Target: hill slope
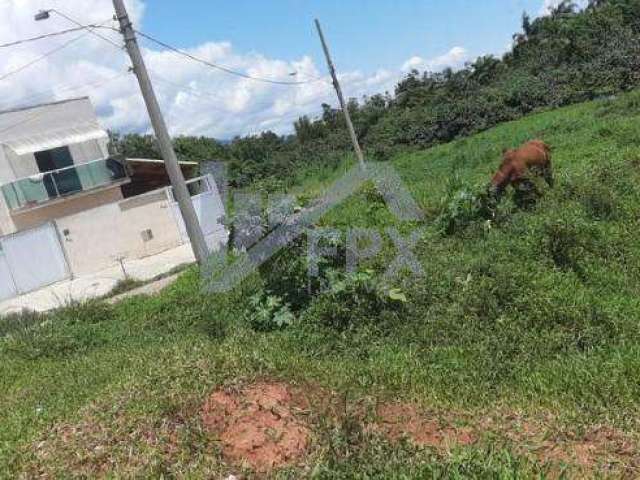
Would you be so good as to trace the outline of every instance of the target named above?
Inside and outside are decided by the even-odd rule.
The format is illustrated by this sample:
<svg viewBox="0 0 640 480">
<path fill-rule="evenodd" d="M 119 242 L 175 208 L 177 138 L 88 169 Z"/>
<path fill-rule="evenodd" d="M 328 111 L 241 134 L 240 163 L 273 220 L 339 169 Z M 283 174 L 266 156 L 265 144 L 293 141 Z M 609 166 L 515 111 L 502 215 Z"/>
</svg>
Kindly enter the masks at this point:
<svg viewBox="0 0 640 480">
<path fill-rule="evenodd" d="M 535 115 L 450 144 L 394 158 L 393 163 L 428 216 L 416 251 L 427 275 L 419 281 L 409 279 L 396 285 L 408 301 L 393 300 L 375 290 L 379 277 L 396 253 L 386 239 L 382 254 L 355 278 L 334 273 L 331 291 L 308 296 L 305 261 L 293 246 L 228 295 L 204 295 L 199 288 L 199 274 L 193 269 L 157 298 L 133 298 L 113 307 L 98 303 L 67 308 L 45 317 L 23 316 L 23 326 L 14 318 L 0 344 L 0 471 L 8 474 L 85 475 L 200 476 L 238 472 L 201 422 L 200 407 L 219 385 L 247 385 L 265 379 L 303 385 L 312 400 L 306 420 L 312 427 L 312 447 L 308 455 L 278 475 L 342 478 L 402 475 L 485 477 L 556 472 L 566 463 L 570 472 L 637 474 L 637 429 L 640 400 L 640 243 L 638 239 L 640 187 L 640 94 L 636 91 L 613 100 L 599 101 Z M 517 209 L 508 198 L 489 224 L 455 203 L 456 192 L 480 189 L 497 166 L 501 149 L 538 136 L 553 146 L 557 184 L 530 210 Z M 397 224 L 376 192 L 367 187 L 321 220 L 324 226 L 397 227 L 406 233 L 417 225 Z M 275 328 L 274 317 L 290 321 L 287 310 L 268 302 L 268 296 L 290 303 L 295 319 L 287 328 Z M 378 405 L 395 406 L 415 421 L 408 425 L 379 413 Z M 404 443 L 380 432 L 379 424 L 396 426 L 415 441 Z M 440 228 L 444 221 L 455 226 L 445 235 Z M 307 187 L 318 188 L 319 179 L 312 179 Z"/>
</svg>

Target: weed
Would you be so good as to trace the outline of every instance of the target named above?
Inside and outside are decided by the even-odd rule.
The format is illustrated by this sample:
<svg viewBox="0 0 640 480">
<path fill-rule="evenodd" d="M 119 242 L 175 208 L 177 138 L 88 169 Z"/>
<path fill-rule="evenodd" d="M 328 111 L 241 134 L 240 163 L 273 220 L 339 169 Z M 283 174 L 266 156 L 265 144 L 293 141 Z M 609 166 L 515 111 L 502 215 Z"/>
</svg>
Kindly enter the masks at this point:
<svg viewBox="0 0 640 480">
<path fill-rule="evenodd" d="M 249 299 L 249 307 L 245 314 L 245 318 L 254 330 L 265 332 L 276 330 L 292 325 L 296 319 L 290 309 L 289 305 L 284 303 L 280 297 L 274 295 L 256 294 Z"/>
<path fill-rule="evenodd" d="M 455 233 L 463 230 L 474 222 L 490 220 L 495 217 L 495 212 L 498 205 L 487 191 L 482 191 L 477 187 L 464 186 L 450 193 L 443 200 L 443 206 L 437 221 L 440 231 L 447 235 L 451 235 Z"/>
</svg>

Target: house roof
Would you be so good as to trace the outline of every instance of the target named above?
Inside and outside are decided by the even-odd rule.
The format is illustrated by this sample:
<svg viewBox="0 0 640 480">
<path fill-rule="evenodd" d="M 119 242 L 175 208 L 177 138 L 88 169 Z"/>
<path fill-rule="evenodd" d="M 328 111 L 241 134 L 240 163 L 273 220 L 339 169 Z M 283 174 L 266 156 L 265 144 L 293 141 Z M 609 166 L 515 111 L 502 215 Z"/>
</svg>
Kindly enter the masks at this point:
<svg viewBox="0 0 640 480">
<path fill-rule="evenodd" d="M 9 110 L 0 113 L 0 143 L 8 146 L 19 154 L 28 153 L 98 138 L 103 138 L 107 136 L 107 132 L 100 126 L 92 104 L 88 97 L 82 97 L 63 101 Z"/>
<path fill-rule="evenodd" d="M 47 102 L 38 104 L 21 106 L 8 109 L 0 110 L 0 115 L 4 114 L 29 110 L 57 105 L 84 100 L 89 100 L 89 96 L 83 96 L 57 101 Z"/>
<path fill-rule="evenodd" d="M 42 134 L 36 134 L 20 139 L 7 141 L 4 144 L 10 147 L 16 154 L 21 155 L 29 153 L 38 152 L 63 146 L 107 137 L 107 133 L 98 125 L 84 124 L 53 131 L 46 132 Z"/>
</svg>

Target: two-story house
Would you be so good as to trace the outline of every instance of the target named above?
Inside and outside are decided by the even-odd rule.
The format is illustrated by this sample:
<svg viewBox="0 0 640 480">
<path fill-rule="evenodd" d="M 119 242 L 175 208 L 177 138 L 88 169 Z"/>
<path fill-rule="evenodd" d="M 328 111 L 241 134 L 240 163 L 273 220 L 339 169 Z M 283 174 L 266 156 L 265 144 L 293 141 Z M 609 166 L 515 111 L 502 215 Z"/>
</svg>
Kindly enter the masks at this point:
<svg viewBox="0 0 640 480">
<path fill-rule="evenodd" d="M 117 275 L 121 274 L 127 263 L 189 243 L 189 239 L 162 160 L 149 159 L 122 159 L 109 155 L 107 131 L 100 125 L 89 98 L 75 99 L 0 112 L 0 300 L 13 297 L 76 276 L 92 275 L 118 265 Z M 193 204 L 209 247 L 216 250 L 226 243 L 228 235 L 222 223 L 224 206 L 213 175 L 198 176 L 199 162 L 181 162 Z"/>
<path fill-rule="evenodd" d="M 0 235 L 8 234 L 122 199 L 121 186 L 129 181 L 124 165 L 120 160 L 110 157 L 108 150 L 108 134 L 99 124 L 91 102 L 88 98 L 79 98 L 31 107 L 0 112 Z"/>
</svg>

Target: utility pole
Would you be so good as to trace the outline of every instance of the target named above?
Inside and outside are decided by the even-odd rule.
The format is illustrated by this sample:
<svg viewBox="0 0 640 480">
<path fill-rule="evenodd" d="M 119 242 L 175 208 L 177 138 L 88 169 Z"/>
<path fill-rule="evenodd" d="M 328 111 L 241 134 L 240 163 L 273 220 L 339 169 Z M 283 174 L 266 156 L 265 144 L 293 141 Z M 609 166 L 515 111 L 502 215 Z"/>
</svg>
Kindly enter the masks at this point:
<svg viewBox="0 0 640 480">
<path fill-rule="evenodd" d="M 365 163 L 364 158 L 348 109 L 338 80 L 333 62 L 318 19 L 315 19 L 315 23 L 322 45 L 330 73 L 332 77 L 334 87 L 336 91 L 340 105 L 345 117 L 346 122 L 354 149 L 357 158 L 361 168 L 365 171 Z"/>
<path fill-rule="evenodd" d="M 178 163 L 177 157 L 173 148 L 172 142 L 141 53 L 136 38 L 135 33 L 123 2 L 123 0 L 112 0 L 120 26 L 120 30 L 124 37 L 125 45 L 132 62 L 134 72 L 137 78 L 159 146 L 171 184 L 173 188 L 174 195 L 182 215 L 195 257 L 199 265 L 204 265 L 209 253 L 208 248 L 187 188 L 184 177 Z"/>
</svg>

